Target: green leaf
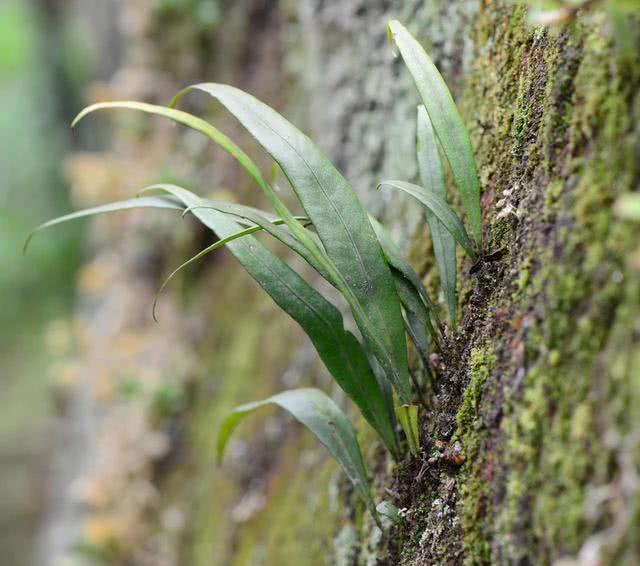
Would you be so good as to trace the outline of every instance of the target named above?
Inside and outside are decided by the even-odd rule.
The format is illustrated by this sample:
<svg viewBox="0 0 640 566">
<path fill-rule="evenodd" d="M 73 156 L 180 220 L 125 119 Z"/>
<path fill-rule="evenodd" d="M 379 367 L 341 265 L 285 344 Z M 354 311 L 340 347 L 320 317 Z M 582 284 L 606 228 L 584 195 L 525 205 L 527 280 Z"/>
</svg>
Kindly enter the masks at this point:
<svg viewBox="0 0 640 566">
<path fill-rule="evenodd" d="M 284 310 L 300 323 L 309 335 L 325 364 L 340 385 L 360 408 L 366 420 L 374 427 L 389 450 L 396 455 L 397 449 L 392 423 L 387 412 L 379 410 L 379 405 L 385 406 L 386 401 L 375 379 L 370 379 L 371 371 L 367 364 L 363 367 L 362 360 L 366 357 L 355 337 L 343 329 L 341 316 L 338 311 L 283 262 L 251 237 L 246 237 L 229 244 L 229 248 L 249 272 Z M 143 103 L 124 101 L 96 104 L 82 111 L 75 120 L 74 124 L 91 112 L 101 109 L 112 108 L 132 109 L 163 116 L 202 132 L 233 156 L 249 174 L 269 199 L 276 212 L 287 224 L 299 241 L 313 253 L 317 262 L 322 265 L 333 281 L 339 281 L 341 277 L 324 252 L 317 247 L 310 235 L 292 215 L 265 181 L 256 166 L 246 154 L 218 130 L 203 120 L 182 111 Z M 228 236 L 239 230 L 238 225 L 223 214 L 213 210 L 193 212 L 197 217 L 222 237 Z M 322 332 L 315 332 L 319 314 L 303 293 L 314 292 L 312 299 L 334 309 L 337 318 L 325 310 L 320 316 L 323 320 Z M 349 289 L 341 284 L 341 290 L 349 302 L 355 317 L 363 327 L 362 321 L 368 322 L 362 314 L 359 303 L 349 293 Z M 375 344 L 376 332 L 380 333 L 380 326 L 370 325 L 369 333 L 362 331 Z M 203 202 L 191 194 L 184 203 L 188 206 L 201 206 Z M 405 360 L 406 385 L 402 392 L 402 398 L 409 398 L 408 373 Z M 334 353 L 330 350 L 336 339 L 345 341 Z M 358 352 L 350 363 L 344 364 L 357 347 Z M 272 271 L 275 260 L 277 267 L 289 270 L 284 272 Z M 282 282 L 293 275 L 299 280 L 287 281 L 289 287 Z M 404 346 L 404 334 L 401 326 L 401 336 Z M 209 225 L 206 221 L 216 224 L 217 228 Z M 229 229 L 230 221 L 234 229 Z M 256 257 L 255 250 L 260 250 Z"/>
<path fill-rule="evenodd" d="M 260 226 L 252 226 L 247 228 L 242 229 L 237 232 L 226 237 L 222 238 L 205 248 L 173 270 L 168 277 L 166 277 L 156 294 L 153 304 L 152 313 L 153 311 L 153 318 L 157 321 L 156 311 L 157 303 L 159 296 L 167 285 L 173 278 L 176 275 L 185 268 L 215 250 L 225 246 L 231 242 L 240 238 L 250 235 L 264 229 Z M 274 225 L 278 223 L 282 224 L 283 220 L 273 220 Z M 195 208 L 216 208 L 212 207 L 192 207 Z"/>
<path fill-rule="evenodd" d="M 277 212 L 293 233 L 294 239 L 289 238 L 289 245 L 304 257 L 307 261 L 330 281 L 335 284 L 340 278 L 323 250 L 317 247 L 310 235 L 288 209 L 270 186 L 264 179 L 255 163 L 235 144 L 226 136 L 207 122 L 188 113 L 178 110 L 150 104 L 131 101 L 116 101 L 95 104 L 88 107 L 78 114 L 72 124 L 74 126 L 87 115 L 98 110 L 111 109 L 125 109 L 134 110 L 165 117 L 189 127 L 204 134 L 235 158 L 259 187 Z M 276 229 L 271 229 L 274 235 L 285 237 L 283 232 Z M 309 251 L 306 254 L 304 248 Z"/>
<path fill-rule="evenodd" d="M 76 126 L 84 117 L 98 110 L 111 109 L 123 109 L 134 110 L 165 117 L 202 133 L 211 139 L 236 159 L 245 170 L 259 186 L 264 182 L 260 171 L 250 158 L 240 148 L 221 132 L 204 120 L 185 112 L 171 108 L 146 103 L 131 101 L 113 101 L 94 104 L 87 107 L 80 112 L 72 122 L 72 127 Z"/>
<path fill-rule="evenodd" d="M 456 294 L 456 246 L 454 238 L 450 233 L 430 210 L 426 208 L 425 213 L 432 240 L 435 257 L 440 277 L 441 287 L 447 303 L 451 327 L 455 329 L 456 323 L 457 299 Z M 417 157 L 422 185 L 429 191 L 439 196 L 446 201 L 446 189 L 444 173 L 439 153 L 437 140 L 427 112 L 421 104 L 418 108 L 417 121 Z"/>
<path fill-rule="evenodd" d="M 281 392 L 262 401 L 244 404 L 234 409 L 224 420 L 218 433 L 217 448 L 218 459 L 222 459 L 228 441 L 234 430 L 245 417 L 258 409 L 273 403 L 289 412 L 300 422 L 308 428 L 329 451 L 346 473 L 373 516 L 377 519 L 375 507 L 369 484 L 368 476 L 354 429 L 348 419 L 335 403 L 319 389 L 304 388 Z"/>
<path fill-rule="evenodd" d="M 324 263 L 317 260 L 315 255 L 293 235 L 291 231 L 279 226 L 286 222 L 281 219 L 274 221 L 265 216 L 259 212 L 255 212 L 247 208 L 242 210 L 227 206 L 221 206 L 217 204 L 211 205 L 212 201 L 206 200 L 207 205 L 222 212 L 227 212 L 252 223 L 264 230 L 303 258 L 321 275 L 328 281 L 333 284 L 332 275 L 327 270 Z M 309 220 L 305 217 L 294 217 L 299 221 L 303 223 Z M 308 237 L 312 238 L 311 233 Z"/>
<path fill-rule="evenodd" d="M 370 220 L 378 238 L 394 278 L 394 283 L 405 314 L 405 327 L 424 363 L 428 365 L 429 347 L 429 335 L 437 345 L 440 339 L 439 328 L 439 322 L 436 310 L 420 278 L 407 261 L 403 258 L 401 253 L 382 224 L 370 216 Z"/>
<path fill-rule="evenodd" d="M 261 228 L 280 241 L 303 258 L 326 279 L 332 284 L 331 275 L 326 269 L 324 263 L 317 260 L 315 255 L 290 232 L 280 226 L 287 221 L 266 211 L 234 203 L 220 202 L 208 199 L 201 199 L 201 205 L 186 208 L 184 212 L 191 212 L 195 209 L 213 209 L 236 217 Z M 184 188 L 170 184 L 163 183 L 151 185 L 143 189 L 140 193 L 152 191 L 161 191 L 173 194 L 174 189 L 184 192 Z M 210 247 L 191 259 L 195 261 L 210 251 L 217 249 Z M 293 217 L 301 223 L 308 223 L 309 219 L 305 217 Z M 192 262 L 190 260 L 179 267 L 170 277 Z M 309 234 L 309 238 L 313 241 L 313 235 Z"/>
<path fill-rule="evenodd" d="M 482 225 L 480 205 L 480 187 L 472 147 L 467 130 L 444 79 L 424 49 L 400 22 L 394 20 L 388 23 L 388 34 L 402 57 L 411 75 L 450 165 L 453 176 L 459 191 L 471 230 L 479 250 L 482 250 Z"/>
<path fill-rule="evenodd" d="M 418 406 L 414 405 L 405 404 L 396 407 L 396 415 L 406 436 L 410 451 L 413 456 L 419 455 L 420 443 L 418 421 Z"/>
<path fill-rule="evenodd" d="M 226 136 L 212 125 L 201 119 L 188 113 L 174 109 L 150 104 L 131 101 L 112 101 L 92 105 L 82 110 L 72 123 L 72 127 L 89 114 L 98 110 L 111 109 L 124 109 L 141 111 L 149 114 L 162 116 L 201 132 L 233 157 L 250 176 L 262 191 L 274 208 L 277 213 L 286 223 L 298 238 L 302 244 L 307 246 L 316 253 L 317 262 L 324 263 L 324 257 L 320 250 L 315 250 L 313 245 L 306 236 L 302 227 L 269 185 L 264 179 L 258 168 L 248 155 Z"/>
<path fill-rule="evenodd" d="M 370 367 L 364 350 L 354 335 L 344 329 L 342 317 L 339 311 L 282 260 L 264 246 L 251 235 L 228 242 L 226 246 L 247 271 L 286 313 L 300 324 L 311 340 L 327 368 L 338 384 L 359 408 L 367 421 L 379 435 L 382 441 L 394 456 L 398 454 L 393 422 L 387 411 L 387 401 Z M 186 190 L 172 185 L 163 185 L 164 189 L 181 200 L 203 224 L 212 230 L 222 239 L 240 232 L 238 224 L 227 215 L 216 210 L 202 207 L 207 201 Z"/>
<path fill-rule="evenodd" d="M 111 203 L 75 212 L 53 219 L 42 224 L 35 228 L 27 237 L 25 241 L 23 250 L 26 252 L 30 242 L 35 234 L 44 229 L 69 221 L 85 217 L 124 210 L 139 208 L 157 208 L 181 210 L 184 208 L 173 200 L 165 197 L 140 197 Z"/>
<path fill-rule="evenodd" d="M 409 281 L 417 293 L 422 299 L 433 321 L 434 326 L 438 328 L 440 324 L 436 308 L 420 278 L 411 265 L 404 258 L 396 245 L 391 238 L 388 232 L 378 220 L 370 215 L 370 220 L 383 251 L 386 260 L 391 269 L 395 282 L 397 272 Z"/>
<path fill-rule="evenodd" d="M 433 212 L 436 217 L 444 226 L 472 259 L 477 259 L 477 255 L 469 238 L 463 224 L 457 215 L 441 197 L 433 193 L 428 192 L 421 186 L 402 181 L 392 180 L 385 180 L 379 184 L 379 187 L 386 186 L 398 189 L 414 197 L 426 207 L 429 211 Z"/>
<path fill-rule="evenodd" d="M 406 328 L 409 335 L 422 359 L 423 362 L 427 367 L 429 363 L 429 336 L 437 345 L 439 342 L 439 336 L 430 319 L 429 312 L 426 308 L 420 297 L 407 279 L 398 272 L 396 272 L 397 275 L 395 279 L 397 291 L 400 297 L 405 315 Z"/>
<path fill-rule="evenodd" d="M 192 86 L 178 94 L 172 102 L 172 106 L 190 90 L 196 89 L 207 93 L 221 102 L 270 154 L 284 172 L 316 230 L 330 260 L 326 268 L 350 306 L 365 341 L 383 367 L 401 399 L 408 401 L 411 397 L 404 332 L 398 297 L 394 291 L 393 281 L 365 212 L 356 194 L 344 178 L 311 140 L 275 111 L 249 94 L 230 86 L 212 83 L 206 83 Z"/>
</svg>

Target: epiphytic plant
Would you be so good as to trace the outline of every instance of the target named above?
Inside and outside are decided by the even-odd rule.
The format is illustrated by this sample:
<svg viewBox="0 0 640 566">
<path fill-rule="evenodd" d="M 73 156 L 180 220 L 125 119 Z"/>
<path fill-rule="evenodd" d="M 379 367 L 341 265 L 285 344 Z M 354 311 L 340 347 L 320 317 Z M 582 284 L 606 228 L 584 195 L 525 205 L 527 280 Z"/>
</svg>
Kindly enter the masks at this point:
<svg viewBox="0 0 640 566">
<path fill-rule="evenodd" d="M 391 21 L 387 28 L 389 40 L 403 59 L 411 75 L 422 102 L 418 108 L 417 121 L 417 157 L 422 186 L 400 181 L 384 181 L 378 186 L 388 186 L 408 193 L 423 205 L 431 235 L 436 262 L 440 275 L 441 287 L 447 303 L 450 325 L 455 328 L 457 307 L 456 288 L 456 241 L 473 260 L 477 259 L 482 250 L 482 231 L 479 182 L 470 139 L 461 117 L 446 83 L 420 43 L 398 21 Z M 470 226 L 473 240 L 468 236 L 463 223 L 447 204 L 445 179 L 439 146 L 446 157 Z"/>
<path fill-rule="evenodd" d="M 274 212 L 202 198 L 181 187 L 160 183 L 143 190 L 148 195 L 76 212 L 41 225 L 35 231 L 80 217 L 139 207 L 174 209 L 191 214 L 216 234 L 220 240 L 181 266 L 188 264 L 214 249 L 225 246 L 279 306 L 303 327 L 333 378 L 355 404 L 394 458 L 400 455 L 394 411 L 395 400 L 400 401 L 395 411 L 414 455 L 419 449 L 418 419 L 407 361 L 405 329 L 426 360 L 430 340 L 439 341 L 440 326 L 434 307 L 419 277 L 404 259 L 382 226 L 368 215 L 348 182 L 310 139 L 274 110 L 242 90 L 222 84 L 202 83 L 181 91 L 168 107 L 128 101 L 97 103 L 80 112 L 73 125 L 89 114 L 102 109 L 128 109 L 163 116 L 204 134 L 235 158 L 266 197 Z M 299 389 L 283 392 L 268 399 L 238 407 L 223 422 L 219 434 L 218 453 L 221 458 L 229 436 L 244 416 L 269 403 L 282 407 L 310 429 L 338 461 L 377 520 L 366 470 L 354 430 L 346 417 L 330 398 L 317 389 Z M 461 120 L 444 141 L 441 128 L 450 126 L 452 101 L 439 72 L 417 50 L 421 46 L 395 21 L 389 27 L 420 89 L 433 88 L 449 97 L 448 107 L 437 98 L 435 105 L 425 100 L 426 108 L 454 173 L 478 248 L 481 243 L 480 215 L 476 205 L 478 189 L 473 160 Z M 208 122 L 174 107 L 189 91 L 199 91 L 214 97 L 241 123 L 282 169 L 306 214 L 295 216 L 245 152 Z M 340 311 L 277 255 L 265 247 L 252 234 L 264 230 L 304 259 L 316 272 L 338 290 L 350 308 L 362 339 L 345 329 Z M 385 183 L 419 197 L 439 224 L 441 236 L 454 238 L 471 256 L 477 253 L 460 220 L 445 201 L 441 190 L 426 191 L 411 184 L 394 181 Z"/>
</svg>

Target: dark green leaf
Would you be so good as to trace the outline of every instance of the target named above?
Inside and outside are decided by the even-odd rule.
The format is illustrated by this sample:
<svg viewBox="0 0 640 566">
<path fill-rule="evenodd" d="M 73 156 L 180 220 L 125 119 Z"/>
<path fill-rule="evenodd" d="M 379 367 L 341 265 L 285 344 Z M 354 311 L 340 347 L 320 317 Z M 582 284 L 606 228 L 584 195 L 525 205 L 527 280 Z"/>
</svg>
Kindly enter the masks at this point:
<svg viewBox="0 0 640 566">
<path fill-rule="evenodd" d="M 450 323 L 453 329 L 456 325 L 457 298 L 456 293 L 456 244 L 452 235 L 429 209 L 425 207 L 425 213 L 433 244 L 434 253 L 440 276 L 441 287 L 447 303 Z M 446 201 L 446 188 L 444 174 L 438 148 L 438 144 L 428 114 L 422 105 L 418 107 L 417 130 L 417 157 L 422 184 L 426 190 L 434 193 Z"/>
<path fill-rule="evenodd" d="M 406 347 L 398 297 L 394 291 L 393 281 L 365 212 L 353 189 L 331 163 L 306 136 L 271 108 L 241 90 L 225 85 L 209 83 L 192 86 L 176 96 L 173 105 L 189 90 L 196 89 L 204 91 L 220 101 L 270 154 L 286 175 L 318 233 L 331 264 L 325 266 L 352 309 L 356 321 L 369 348 L 373 351 L 402 399 L 408 401 L 411 396 L 407 366 Z"/>
<path fill-rule="evenodd" d="M 407 279 L 400 273 L 396 272 L 395 282 L 397 291 L 400 297 L 405 315 L 407 331 L 420 355 L 425 366 L 429 363 L 429 338 L 430 336 L 437 345 L 439 342 L 439 336 L 430 319 L 429 313 L 420 297 Z"/>
<path fill-rule="evenodd" d="M 279 306 L 301 325 L 314 345 L 327 368 L 345 392 L 359 408 L 365 418 L 379 435 L 384 444 L 393 454 L 397 455 L 397 446 L 392 422 L 387 411 L 386 400 L 370 367 L 363 348 L 353 334 L 345 330 L 340 312 L 285 263 L 252 236 L 247 236 L 227 242 L 227 247 L 248 272 L 274 300 Z M 182 201 L 202 223 L 223 239 L 239 232 L 238 224 L 227 215 L 216 210 L 205 208 L 207 202 L 181 187 L 165 185 L 165 189 Z"/>
<path fill-rule="evenodd" d="M 386 260 L 394 275 L 394 282 L 396 277 L 394 271 L 399 273 L 407 279 L 424 302 L 429 312 L 435 326 L 439 327 L 439 320 L 435 306 L 418 275 L 412 267 L 404 258 L 396 245 L 391 238 L 388 232 L 381 223 L 374 218 L 370 216 L 370 221 L 382 248 Z"/>
<path fill-rule="evenodd" d="M 387 186 L 398 189 L 414 197 L 435 215 L 465 251 L 472 259 L 476 259 L 477 255 L 469 238 L 463 224 L 456 214 L 442 198 L 435 194 L 428 192 L 421 186 L 402 181 L 392 180 L 384 180 L 379 186 Z"/>
<path fill-rule="evenodd" d="M 429 335 L 437 345 L 439 341 L 439 322 L 435 308 L 418 275 L 404 258 L 385 228 L 375 219 L 375 218 L 369 217 L 378 238 L 394 278 L 394 283 L 405 314 L 405 325 L 408 333 L 415 345 L 424 363 L 428 365 Z"/>
<path fill-rule="evenodd" d="M 438 70 L 424 49 L 400 22 L 393 20 L 388 25 L 388 33 L 407 66 L 449 163 L 477 246 L 482 250 L 482 229 L 480 205 L 480 187 L 472 148 L 468 133 L 450 92 Z"/>
<path fill-rule="evenodd" d="M 346 473 L 370 511 L 376 518 L 376 511 L 370 489 L 368 476 L 354 429 L 345 415 L 329 397 L 319 390 L 311 388 L 283 391 L 262 401 L 244 404 L 236 408 L 225 418 L 218 433 L 217 450 L 218 459 L 222 459 L 229 437 L 241 421 L 248 415 L 258 409 L 273 403 L 291 413 L 296 419 L 307 427 L 329 451 Z"/>
</svg>

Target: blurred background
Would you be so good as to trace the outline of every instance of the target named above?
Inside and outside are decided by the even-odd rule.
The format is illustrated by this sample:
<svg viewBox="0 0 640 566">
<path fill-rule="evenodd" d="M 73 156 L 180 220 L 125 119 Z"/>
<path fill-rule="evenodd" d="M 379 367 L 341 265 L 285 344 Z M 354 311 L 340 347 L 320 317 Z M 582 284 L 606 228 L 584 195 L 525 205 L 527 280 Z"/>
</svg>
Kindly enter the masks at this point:
<svg viewBox="0 0 640 566">
<path fill-rule="evenodd" d="M 52 400 L 49 375 L 50 361 L 46 337 L 69 316 L 74 297 L 74 276 L 80 263 L 84 230 L 81 224 L 69 225 L 44 237 L 27 257 L 23 257 L 21 247 L 29 230 L 46 218 L 68 211 L 71 205 L 68 182 L 63 177 L 61 164 L 77 142 L 68 128 L 70 116 L 79 105 L 84 84 L 114 62 L 99 61 L 92 49 L 83 48 L 91 37 L 80 10 L 69 2 L 2 0 L 0 4 L 0 99 L 4 109 L 0 114 L 0 265 L 0 381 L 0 390 L 4 403 L 0 421 L 0 552 L 4 564 L 27 564 L 47 499 L 47 470 L 52 457 L 52 437 L 55 409 Z"/>
</svg>

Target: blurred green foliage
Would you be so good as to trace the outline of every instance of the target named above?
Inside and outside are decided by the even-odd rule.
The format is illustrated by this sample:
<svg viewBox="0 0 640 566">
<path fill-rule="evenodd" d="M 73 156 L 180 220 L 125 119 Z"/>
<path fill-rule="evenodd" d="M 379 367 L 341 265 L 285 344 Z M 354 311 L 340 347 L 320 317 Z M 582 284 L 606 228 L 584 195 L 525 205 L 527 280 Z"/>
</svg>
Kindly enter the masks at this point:
<svg viewBox="0 0 640 566">
<path fill-rule="evenodd" d="M 61 179 L 59 166 L 69 146 L 68 134 L 59 125 L 52 71 L 40 54 L 41 37 L 36 18 L 27 3 L 12 0 L 0 7 L 0 105 L 9 111 L 0 113 L 0 138 L 3 150 L 0 154 L 0 225 L 3 229 L 0 244 L 0 293 L 5 299 L 0 304 L 0 338 L 6 347 L 32 330 L 33 325 L 64 312 L 70 301 L 71 278 L 79 260 L 81 226 L 70 226 L 37 243 L 29 258 L 22 257 L 21 245 L 27 232 L 44 218 L 70 209 L 66 188 Z"/>
<path fill-rule="evenodd" d="M 23 69 L 32 54 L 35 32 L 33 22 L 23 5 L 15 3 L 10 3 L 0 6 L 0 77 L 4 77 L 15 73 Z"/>
<path fill-rule="evenodd" d="M 74 272 L 79 263 L 82 225 L 69 226 L 38 241 L 27 258 L 22 256 L 22 245 L 29 230 L 46 218 L 69 210 L 68 190 L 61 177 L 60 164 L 71 147 L 68 130 L 62 126 L 61 103 L 77 85 L 68 85 L 58 64 L 51 61 L 57 51 L 58 30 L 47 26 L 47 19 L 35 11 L 37 4 L 22 0 L 4 0 L 0 5 L 0 130 L 0 309 L 0 384 L 4 405 L 0 421 L 0 522 L 0 563 L 16 565 L 28 564 L 42 505 L 42 463 L 49 450 L 52 404 L 46 374 L 48 362 L 43 333 L 49 320 L 67 315 L 72 301 Z"/>
</svg>

